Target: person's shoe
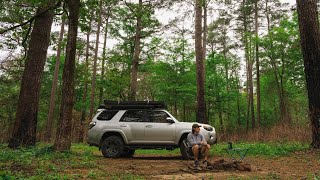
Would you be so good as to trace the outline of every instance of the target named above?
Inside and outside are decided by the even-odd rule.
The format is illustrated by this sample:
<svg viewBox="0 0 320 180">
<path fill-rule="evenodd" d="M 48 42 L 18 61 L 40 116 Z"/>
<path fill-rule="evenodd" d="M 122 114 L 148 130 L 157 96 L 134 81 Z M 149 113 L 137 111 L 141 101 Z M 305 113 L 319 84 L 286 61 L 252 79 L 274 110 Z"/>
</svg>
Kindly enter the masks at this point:
<svg viewBox="0 0 320 180">
<path fill-rule="evenodd" d="M 197 160 L 194 161 L 194 166 L 197 167 L 199 166 L 199 161 Z"/>
<path fill-rule="evenodd" d="M 208 166 L 208 161 L 206 160 L 203 161 L 203 165 L 206 169 Z"/>
</svg>

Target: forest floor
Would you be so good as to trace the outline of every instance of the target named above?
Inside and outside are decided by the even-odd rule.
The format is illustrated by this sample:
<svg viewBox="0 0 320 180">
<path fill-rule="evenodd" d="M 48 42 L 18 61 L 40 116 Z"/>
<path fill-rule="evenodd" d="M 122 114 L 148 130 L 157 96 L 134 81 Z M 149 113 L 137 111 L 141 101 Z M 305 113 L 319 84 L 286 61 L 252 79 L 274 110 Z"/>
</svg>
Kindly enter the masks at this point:
<svg viewBox="0 0 320 180">
<path fill-rule="evenodd" d="M 320 179 L 320 152 L 307 150 L 307 151 L 294 152 L 288 156 L 272 158 L 260 157 L 246 157 L 243 162 L 250 164 L 252 170 L 248 172 L 235 170 L 227 171 L 221 170 L 217 171 L 209 170 L 203 170 L 196 172 L 188 167 L 193 166 L 193 161 L 181 160 L 181 156 L 165 155 L 137 155 L 132 158 L 112 159 L 108 159 L 101 157 L 97 162 L 99 167 L 103 170 L 115 173 L 126 173 L 131 174 L 148 179 Z M 218 159 L 224 158 L 227 162 L 231 160 L 226 157 L 213 157 L 208 160 L 212 162 Z"/>
<path fill-rule="evenodd" d="M 320 180 L 320 150 L 310 150 L 307 144 L 277 143 L 257 143 L 253 144 L 247 143 L 238 144 L 238 147 L 249 147 L 248 155 L 243 160 L 243 164 L 250 164 L 251 171 L 241 171 L 233 169 L 225 170 L 211 170 L 203 168 L 202 170 L 194 170 L 192 160 L 182 160 L 179 149 L 171 151 L 163 150 L 137 150 L 133 158 L 104 158 L 100 151 L 95 147 L 91 147 L 85 144 L 73 144 L 71 150 L 63 153 L 54 152 L 50 151 L 50 146 L 45 144 L 29 149 L 12 150 L 8 148 L 6 144 L 0 144 L 0 180 L 5 179 L 99 179 L 156 179 L 224 179 L 305 179 Z M 228 162 L 233 162 L 225 152 L 222 147 L 226 147 L 226 143 L 220 143 L 211 150 L 211 155 L 209 162 L 213 163 L 223 159 Z"/>
</svg>

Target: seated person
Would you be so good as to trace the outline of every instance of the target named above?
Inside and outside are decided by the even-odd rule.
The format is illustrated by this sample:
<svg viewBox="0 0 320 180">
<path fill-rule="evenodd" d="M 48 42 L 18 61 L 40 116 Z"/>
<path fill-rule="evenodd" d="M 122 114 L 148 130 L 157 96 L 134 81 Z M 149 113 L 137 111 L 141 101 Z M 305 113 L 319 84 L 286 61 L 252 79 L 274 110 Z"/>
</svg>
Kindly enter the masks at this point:
<svg viewBox="0 0 320 180">
<path fill-rule="evenodd" d="M 201 154 L 204 154 L 204 159 L 203 163 L 206 168 L 207 164 L 207 161 L 210 154 L 210 145 L 208 144 L 207 143 L 203 136 L 200 132 L 200 127 L 202 127 L 198 124 L 193 124 L 192 127 L 192 132 L 188 134 L 187 139 L 188 140 L 192 147 L 192 151 L 194 155 L 194 163 L 195 167 L 198 167 L 199 165 L 198 154 L 199 156 L 199 149 Z"/>
</svg>

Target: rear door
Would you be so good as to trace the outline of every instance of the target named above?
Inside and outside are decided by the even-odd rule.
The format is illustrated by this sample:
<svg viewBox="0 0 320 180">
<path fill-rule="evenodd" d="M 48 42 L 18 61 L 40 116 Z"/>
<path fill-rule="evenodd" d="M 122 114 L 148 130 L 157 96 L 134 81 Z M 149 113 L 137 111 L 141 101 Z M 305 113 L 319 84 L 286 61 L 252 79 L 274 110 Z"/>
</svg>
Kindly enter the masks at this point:
<svg viewBox="0 0 320 180">
<path fill-rule="evenodd" d="M 144 110 L 127 110 L 124 114 L 120 120 L 119 125 L 121 129 L 126 135 L 129 144 L 130 143 L 131 144 L 144 142 L 145 140 L 145 123 L 146 119 L 145 112 Z"/>
<path fill-rule="evenodd" d="M 147 142 L 147 143 L 168 144 L 174 144 L 175 140 L 175 123 L 168 123 L 166 119 L 168 118 L 166 117 L 170 117 L 165 111 L 157 110 L 147 110 L 146 113 L 147 122 L 145 124 L 145 138 Z"/>
</svg>

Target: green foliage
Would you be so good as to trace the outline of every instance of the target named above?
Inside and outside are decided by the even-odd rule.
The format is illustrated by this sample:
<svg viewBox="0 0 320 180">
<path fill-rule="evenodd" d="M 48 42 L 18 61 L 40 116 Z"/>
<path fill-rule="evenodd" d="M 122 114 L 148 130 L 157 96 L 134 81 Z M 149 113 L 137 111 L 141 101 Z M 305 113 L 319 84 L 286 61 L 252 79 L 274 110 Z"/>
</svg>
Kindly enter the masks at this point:
<svg viewBox="0 0 320 180">
<path fill-rule="evenodd" d="M 292 119 L 299 123 L 303 122 L 307 113 L 307 108 L 305 78 L 304 76 L 302 56 L 300 48 L 300 43 L 297 18 L 296 14 L 291 18 L 285 17 L 280 21 L 279 26 L 274 26 L 267 35 L 264 36 L 259 39 L 260 46 L 264 49 L 260 52 L 261 66 L 261 90 L 262 117 L 264 117 L 263 125 L 268 126 L 272 125 L 278 121 L 281 112 L 279 109 L 280 98 L 279 89 L 282 89 L 284 98 L 287 105 L 293 109 L 289 109 L 289 111 L 296 112 L 291 114 Z M 301 106 L 302 103 L 305 106 Z"/>
<path fill-rule="evenodd" d="M 277 143 L 268 143 L 259 142 L 255 143 L 235 143 L 233 144 L 233 148 L 247 148 L 249 149 L 248 154 L 250 156 L 260 156 L 273 157 L 286 156 L 296 151 L 300 151 L 305 150 L 309 148 L 309 146 L 310 145 L 297 142 Z M 213 147 L 213 154 L 219 155 L 219 156 L 227 154 L 225 149 L 229 148 L 227 143 L 222 143 L 214 146 Z"/>
</svg>

